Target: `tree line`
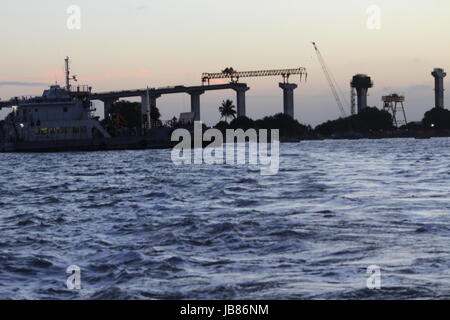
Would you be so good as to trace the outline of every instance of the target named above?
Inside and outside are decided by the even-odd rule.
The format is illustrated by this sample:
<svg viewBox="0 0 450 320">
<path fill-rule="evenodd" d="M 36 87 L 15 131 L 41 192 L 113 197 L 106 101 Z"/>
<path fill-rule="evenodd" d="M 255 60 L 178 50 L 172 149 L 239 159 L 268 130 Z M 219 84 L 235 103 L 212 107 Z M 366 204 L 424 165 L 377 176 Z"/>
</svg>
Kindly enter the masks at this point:
<svg viewBox="0 0 450 320">
<path fill-rule="evenodd" d="M 281 113 L 271 116 L 264 117 L 263 119 L 254 120 L 248 117 L 238 117 L 234 103 L 230 100 L 224 100 L 218 109 L 221 119 L 214 127 L 223 131 L 227 129 L 242 129 L 247 130 L 251 128 L 260 129 L 280 129 L 280 136 L 297 137 L 327 137 L 340 134 L 352 132 L 360 134 L 367 134 L 379 132 L 404 131 L 450 130 L 450 111 L 446 109 L 434 108 L 426 112 L 421 122 L 411 122 L 399 128 L 394 128 L 392 115 L 388 112 L 374 107 L 368 107 L 358 114 L 343 118 L 327 121 L 315 127 L 314 129 L 310 126 L 301 123 L 289 116 Z M 112 115 L 119 113 L 124 120 L 125 125 L 130 128 L 135 127 L 140 127 L 141 123 L 141 107 L 140 103 L 121 100 L 112 105 Z M 152 121 L 161 124 L 160 118 L 161 116 L 159 109 L 154 106 L 151 110 L 151 115 Z M 178 119 L 174 118 L 171 123 L 176 124 Z"/>
</svg>

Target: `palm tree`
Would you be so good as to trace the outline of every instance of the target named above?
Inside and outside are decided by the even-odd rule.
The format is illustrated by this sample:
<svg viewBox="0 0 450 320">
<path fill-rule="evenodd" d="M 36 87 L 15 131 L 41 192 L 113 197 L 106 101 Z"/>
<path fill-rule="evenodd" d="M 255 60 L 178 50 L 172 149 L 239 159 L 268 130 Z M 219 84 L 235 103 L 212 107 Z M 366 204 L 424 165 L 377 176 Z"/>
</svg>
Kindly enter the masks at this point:
<svg viewBox="0 0 450 320">
<path fill-rule="evenodd" d="M 228 99 L 228 100 L 223 101 L 221 107 L 219 107 L 219 111 L 221 115 L 221 119 L 225 118 L 225 120 L 228 120 L 228 118 L 236 118 L 236 112 L 235 107 L 232 101 Z"/>
<path fill-rule="evenodd" d="M 229 76 L 236 72 L 232 67 L 228 67 L 226 68 L 221 72 Z"/>
</svg>

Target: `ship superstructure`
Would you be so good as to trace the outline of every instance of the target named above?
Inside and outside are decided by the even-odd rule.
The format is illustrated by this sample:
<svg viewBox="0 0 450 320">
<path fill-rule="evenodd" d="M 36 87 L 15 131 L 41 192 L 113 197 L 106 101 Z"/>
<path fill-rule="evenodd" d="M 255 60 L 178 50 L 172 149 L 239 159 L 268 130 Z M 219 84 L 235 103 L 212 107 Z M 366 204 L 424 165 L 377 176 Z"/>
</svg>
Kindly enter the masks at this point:
<svg viewBox="0 0 450 320">
<path fill-rule="evenodd" d="M 12 111 L 6 118 L 3 127 L 3 134 L 5 142 L 23 142 L 73 140 L 91 139 L 95 137 L 111 138 L 107 131 L 93 118 L 90 100 L 81 100 L 70 96 L 69 92 L 58 85 L 52 85 L 49 89 L 44 91 L 42 97 L 35 97 L 20 101 L 12 107 Z"/>
</svg>

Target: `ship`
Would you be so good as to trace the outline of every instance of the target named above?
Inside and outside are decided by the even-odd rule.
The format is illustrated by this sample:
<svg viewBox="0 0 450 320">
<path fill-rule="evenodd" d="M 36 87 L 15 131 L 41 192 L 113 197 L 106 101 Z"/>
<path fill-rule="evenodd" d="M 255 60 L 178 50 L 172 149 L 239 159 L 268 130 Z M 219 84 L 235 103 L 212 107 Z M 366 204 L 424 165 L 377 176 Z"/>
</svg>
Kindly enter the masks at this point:
<svg viewBox="0 0 450 320">
<path fill-rule="evenodd" d="M 95 115 L 95 109 L 90 98 L 92 87 L 84 86 L 72 87 L 71 81 L 76 80 L 76 76 L 70 77 L 69 58 L 65 58 L 66 74 L 66 87 L 55 84 L 51 85 L 41 96 L 31 97 L 14 98 L 5 102 L 0 102 L 0 108 L 10 108 L 11 110 L 4 120 L 0 121 L 0 152 L 42 152 L 75 151 L 117 150 L 130 149 L 152 149 L 169 148 L 173 146 L 170 140 L 170 128 L 149 128 L 145 130 L 138 128 L 129 129 L 126 134 L 115 135 L 109 128 L 105 127 Z"/>
</svg>

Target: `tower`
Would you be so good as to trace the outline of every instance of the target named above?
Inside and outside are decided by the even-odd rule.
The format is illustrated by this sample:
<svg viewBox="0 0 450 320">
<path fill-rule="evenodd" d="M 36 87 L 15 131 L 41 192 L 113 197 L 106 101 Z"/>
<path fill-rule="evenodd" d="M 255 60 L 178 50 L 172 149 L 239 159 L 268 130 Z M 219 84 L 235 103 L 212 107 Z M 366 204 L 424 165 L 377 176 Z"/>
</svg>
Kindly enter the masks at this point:
<svg viewBox="0 0 450 320">
<path fill-rule="evenodd" d="M 370 77 L 366 75 L 362 74 L 358 74 L 353 77 L 351 84 L 351 87 L 356 89 L 357 93 L 357 101 L 358 99 L 357 108 L 359 114 L 363 110 L 368 107 L 367 106 L 367 97 L 368 89 L 373 87 L 373 84 Z"/>
<path fill-rule="evenodd" d="M 435 79 L 435 104 L 436 108 L 444 108 L 444 81 L 443 81 L 447 74 L 446 74 L 442 68 L 435 68 L 433 72 L 431 73 L 432 75 Z"/>
<path fill-rule="evenodd" d="M 400 95 L 395 93 L 392 94 L 387 96 L 382 96 L 382 100 L 384 103 L 383 110 L 388 112 L 392 115 L 393 121 L 394 126 L 398 128 L 402 125 L 407 125 L 407 120 L 405 108 L 404 109 L 405 96 Z M 397 115 L 399 111 L 400 108 L 402 118 L 399 118 Z"/>
</svg>

